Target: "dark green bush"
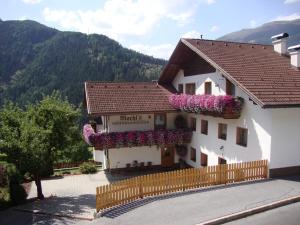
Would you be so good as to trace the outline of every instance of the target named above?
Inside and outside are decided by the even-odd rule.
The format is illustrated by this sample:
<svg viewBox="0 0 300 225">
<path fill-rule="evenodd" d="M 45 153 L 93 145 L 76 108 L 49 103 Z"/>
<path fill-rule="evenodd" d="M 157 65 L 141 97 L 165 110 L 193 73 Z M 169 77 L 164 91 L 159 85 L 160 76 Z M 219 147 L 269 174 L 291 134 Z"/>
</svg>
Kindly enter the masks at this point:
<svg viewBox="0 0 300 225">
<path fill-rule="evenodd" d="M 0 153 L 0 161 L 7 161 L 7 155 L 4 153 Z"/>
<path fill-rule="evenodd" d="M 22 180 L 22 177 L 19 172 L 16 168 L 14 164 L 5 162 L 0 162 L 0 165 L 5 168 L 5 175 L 7 178 L 7 184 L 6 186 L 1 188 L 0 201 L 2 203 L 7 206 L 11 205 L 16 205 L 25 202 L 26 198 L 27 198 L 27 194 L 25 190 L 21 184 Z"/>
<path fill-rule="evenodd" d="M 81 164 L 79 168 L 80 168 L 81 173 L 86 174 L 92 174 L 97 172 L 97 168 L 96 165 L 90 162 L 85 162 Z"/>
<path fill-rule="evenodd" d="M 10 196 L 9 192 L 9 188 L 7 187 L 0 187 L 0 210 L 2 210 L 8 208 L 10 206 L 11 206 Z"/>
</svg>

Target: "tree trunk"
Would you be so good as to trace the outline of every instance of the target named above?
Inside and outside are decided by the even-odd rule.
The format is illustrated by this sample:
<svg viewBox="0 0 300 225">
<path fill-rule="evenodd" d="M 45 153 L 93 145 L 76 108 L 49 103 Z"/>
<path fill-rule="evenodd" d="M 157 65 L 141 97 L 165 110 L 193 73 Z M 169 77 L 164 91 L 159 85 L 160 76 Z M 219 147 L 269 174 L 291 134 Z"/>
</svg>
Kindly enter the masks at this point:
<svg viewBox="0 0 300 225">
<path fill-rule="evenodd" d="M 41 179 L 39 175 L 36 175 L 35 178 L 35 183 L 37 187 L 37 195 L 38 199 L 44 199 L 44 194 L 43 196 L 42 190 Z"/>
</svg>

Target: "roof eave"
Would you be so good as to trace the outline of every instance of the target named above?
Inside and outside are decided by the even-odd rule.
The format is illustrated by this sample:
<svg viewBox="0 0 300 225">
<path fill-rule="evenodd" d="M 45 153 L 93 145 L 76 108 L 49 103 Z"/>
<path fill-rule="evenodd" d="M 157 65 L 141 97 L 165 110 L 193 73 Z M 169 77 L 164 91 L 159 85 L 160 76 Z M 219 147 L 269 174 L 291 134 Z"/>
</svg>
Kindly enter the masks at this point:
<svg viewBox="0 0 300 225">
<path fill-rule="evenodd" d="M 179 47 L 182 43 L 181 38 L 177 44 L 173 52 L 168 61 L 168 62 L 164 67 L 159 76 L 158 83 L 159 84 L 165 83 L 163 82 L 162 81 L 163 75 L 168 67 L 169 67 L 172 57 L 176 54 L 175 53 Z"/>
<path fill-rule="evenodd" d="M 96 113 L 89 113 L 89 116 L 97 117 L 99 116 L 103 116 L 120 115 L 137 114 L 149 114 L 166 113 L 174 113 L 178 111 L 179 110 L 173 109 L 175 110 L 171 109 L 173 110 L 169 109 L 171 110 L 166 110 L 150 111 L 136 111 L 120 112 L 106 112 L 100 113 L 102 112 Z"/>
<path fill-rule="evenodd" d="M 298 108 L 300 107 L 300 103 L 292 104 L 282 104 L 278 103 L 280 104 L 266 104 L 263 106 L 261 107 L 263 108 L 267 108 L 265 109 L 270 108 Z"/>
<path fill-rule="evenodd" d="M 87 90 L 87 82 L 85 82 L 84 84 L 85 90 L 85 94 L 86 104 L 87 108 L 86 106 L 87 110 L 87 113 L 90 114 L 90 107 Z"/>
</svg>

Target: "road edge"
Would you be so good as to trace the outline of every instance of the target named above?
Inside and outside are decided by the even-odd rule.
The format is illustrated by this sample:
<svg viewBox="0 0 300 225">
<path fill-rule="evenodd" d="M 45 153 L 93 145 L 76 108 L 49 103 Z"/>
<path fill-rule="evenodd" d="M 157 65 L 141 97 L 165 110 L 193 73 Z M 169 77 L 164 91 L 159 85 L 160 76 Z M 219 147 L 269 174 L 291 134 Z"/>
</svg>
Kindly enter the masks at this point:
<svg viewBox="0 0 300 225">
<path fill-rule="evenodd" d="M 224 216 L 210 220 L 197 224 L 198 225 L 214 225 L 221 224 L 239 219 L 256 214 L 263 212 L 280 207 L 290 204 L 295 203 L 300 201 L 300 195 L 296 196 L 294 196 L 289 198 L 277 201 L 261 206 L 242 211 Z"/>
</svg>

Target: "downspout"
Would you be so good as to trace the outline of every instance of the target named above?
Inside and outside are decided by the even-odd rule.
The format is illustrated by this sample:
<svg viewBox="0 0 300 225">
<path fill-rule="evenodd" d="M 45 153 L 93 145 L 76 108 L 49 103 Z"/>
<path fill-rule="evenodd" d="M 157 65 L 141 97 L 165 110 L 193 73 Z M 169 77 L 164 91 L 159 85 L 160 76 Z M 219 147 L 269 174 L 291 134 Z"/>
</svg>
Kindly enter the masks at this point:
<svg viewBox="0 0 300 225">
<path fill-rule="evenodd" d="M 107 168 L 109 172 L 110 170 L 110 163 L 109 154 L 109 150 L 107 149 L 103 150 L 105 151 L 106 161 L 106 170 Z M 108 116 L 104 116 L 104 129 L 107 134 L 108 132 Z"/>
</svg>

